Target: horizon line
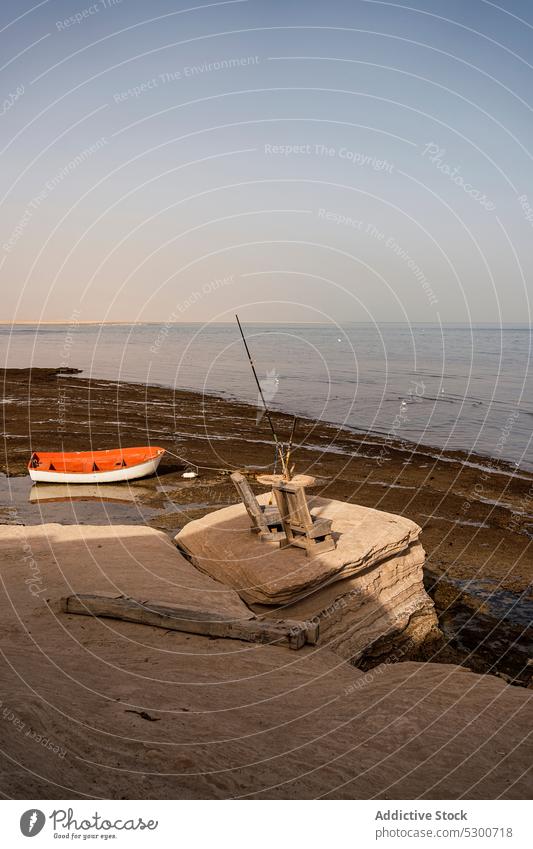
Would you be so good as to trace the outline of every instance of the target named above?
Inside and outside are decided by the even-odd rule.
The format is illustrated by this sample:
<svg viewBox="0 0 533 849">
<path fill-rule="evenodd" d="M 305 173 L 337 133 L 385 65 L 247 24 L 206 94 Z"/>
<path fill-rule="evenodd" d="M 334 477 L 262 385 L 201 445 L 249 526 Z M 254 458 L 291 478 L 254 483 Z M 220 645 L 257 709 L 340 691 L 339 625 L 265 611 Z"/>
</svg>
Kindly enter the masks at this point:
<svg viewBox="0 0 533 849">
<path fill-rule="evenodd" d="M 223 321 L 183 321 L 151 320 L 147 321 L 129 320 L 91 320 L 79 321 L 72 318 L 67 319 L 37 320 L 0 320 L 0 326 L 68 326 L 72 325 L 81 326 L 110 326 L 114 325 L 129 326 L 163 325 L 168 326 L 191 325 L 231 325 L 235 323 L 231 320 Z M 244 319 L 247 324 L 275 325 L 308 325 L 327 326 L 357 324 L 365 325 L 388 324 L 415 325 L 419 324 L 436 326 L 457 325 L 472 326 L 482 324 L 498 327 L 513 325 L 531 326 L 529 321 L 509 321 L 501 322 L 485 320 L 478 320 L 469 322 L 457 320 L 435 321 L 415 321 L 407 322 L 399 320 L 382 319 L 374 321 L 365 321 L 357 320 L 338 322 L 300 321 L 276 321 Z"/>
</svg>

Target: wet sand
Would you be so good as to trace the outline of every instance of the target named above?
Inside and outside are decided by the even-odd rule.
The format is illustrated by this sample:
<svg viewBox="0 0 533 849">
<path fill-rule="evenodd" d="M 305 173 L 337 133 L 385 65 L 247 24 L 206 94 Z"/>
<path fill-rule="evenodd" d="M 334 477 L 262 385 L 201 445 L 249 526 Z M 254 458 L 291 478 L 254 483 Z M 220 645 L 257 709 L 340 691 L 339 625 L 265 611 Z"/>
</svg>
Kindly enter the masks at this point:
<svg viewBox="0 0 533 849">
<path fill-rule="evenodd" d="M 34 524 L 44 521 L 94 523 L 145 523 L 173 535 L 188 522 L 237 499 L 227 473 L 236 468 L 260 471 L 273 469 L 274 448 L 266 420 L 256 423 L 257 408 L 224 399 L 160 387 L 95 380 L 50 369 L 16 370 L 3 370 L 3 448 L 0 459 L 0 471 L 7 475 L 0 483 L 0 522 Z M 493 672 L 527 686 L 531 681 L 531 624 L 533 605 L 533 475 L 489 458 L 407 444 L 300 419 L 293 456 L 298 471 L 318 478 L 313 493 L 404 515 L 421 525 L 426 553 L 426 587 L 435 601 L 445 639 L 428 647 L 427 660 L 461 663 L 478 672 Z M 43 486 L 31 489 L 25 468 L 32 450 L 82 450 L 144 444 L 159 444 L 168 451 L 156 477 L 79 496 L 80 500 L 72 500 L 70 492 L 48 494 Z M 275 413 L 275 422 L 281 439 L 288 439 L 293 417 Z M 180 477 L 187 462 L 199 466 L 199 478 L 187 482 Z M 374 656 L 366 659 L 368 667 L 383 660 L 388 648 L 376 646 Z"/>
</svg>

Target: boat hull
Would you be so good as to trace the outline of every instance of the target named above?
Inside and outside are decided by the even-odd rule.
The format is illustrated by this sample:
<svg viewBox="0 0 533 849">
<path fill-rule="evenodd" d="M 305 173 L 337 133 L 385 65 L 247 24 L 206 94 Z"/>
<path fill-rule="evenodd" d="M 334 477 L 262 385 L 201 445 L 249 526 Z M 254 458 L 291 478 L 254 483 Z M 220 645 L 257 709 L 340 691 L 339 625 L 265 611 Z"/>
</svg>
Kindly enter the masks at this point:
<svg viewBox="0 0 533 849">
<path fill-rule="evenodd" d="M 106 470 L 73 471 L 66 468 L 62 470 L 43 468 L 29 464 L 28 471 L 32 481 L 41 483 L 70 484 L 100 484 L 124 482 L 143 478 L 155 474 L 165 452 L 164 449 L 157 449 L 157 452 L 140 462 Z M 100 458 L 97 451 L 90 457 L 96 459 Z M 127 450 L 123 453 L 127 456 Z"/>
</svg>

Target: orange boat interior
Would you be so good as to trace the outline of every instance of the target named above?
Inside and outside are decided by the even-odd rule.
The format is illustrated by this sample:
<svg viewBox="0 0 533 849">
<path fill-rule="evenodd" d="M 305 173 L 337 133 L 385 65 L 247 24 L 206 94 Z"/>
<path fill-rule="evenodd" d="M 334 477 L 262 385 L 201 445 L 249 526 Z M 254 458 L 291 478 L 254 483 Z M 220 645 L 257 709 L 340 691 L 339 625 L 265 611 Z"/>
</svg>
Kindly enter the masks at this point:
<svg viewBox="0 0 533 849">
<path fill-rule="evenodd" d="M 60 473 L 85 473 L 114 471 L 121 468 L 133 467 L 157 458 L 165 450 L 159 447 L 140 447 L 87 452 L 34 452 L 29 463 L 29 468 L 44 471 L 54 471 Z"/>
</svg>

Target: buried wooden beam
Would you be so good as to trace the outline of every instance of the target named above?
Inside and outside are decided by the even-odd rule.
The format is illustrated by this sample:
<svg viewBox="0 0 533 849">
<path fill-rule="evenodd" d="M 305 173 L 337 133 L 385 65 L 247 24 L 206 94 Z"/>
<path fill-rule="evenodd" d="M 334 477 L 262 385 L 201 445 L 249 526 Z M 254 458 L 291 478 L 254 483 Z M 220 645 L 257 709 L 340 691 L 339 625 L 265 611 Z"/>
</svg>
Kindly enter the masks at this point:
<svg viewBox="0 0 533 849">
<path fill-rule="evenodd" d="M 130 597 L 99 594 L 76 594 L 61 599 L 61 606 L 64 613 L 110 618 L 206 636 L 236 639 L 267 644 L 286 644 L 292 649 L 301 649 L 306 643 L 317 644 L 319 633 L 319 625 L 315 623 L 286 620 L 264 620 L 254 617 L 237 620 L 219 613 L 210 611 L 201 611 L 155 601 L 140 602 Z"/>
</svg>

